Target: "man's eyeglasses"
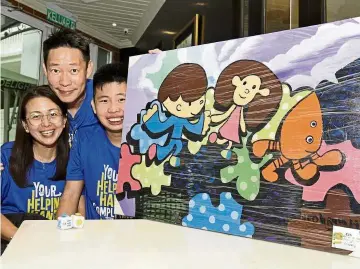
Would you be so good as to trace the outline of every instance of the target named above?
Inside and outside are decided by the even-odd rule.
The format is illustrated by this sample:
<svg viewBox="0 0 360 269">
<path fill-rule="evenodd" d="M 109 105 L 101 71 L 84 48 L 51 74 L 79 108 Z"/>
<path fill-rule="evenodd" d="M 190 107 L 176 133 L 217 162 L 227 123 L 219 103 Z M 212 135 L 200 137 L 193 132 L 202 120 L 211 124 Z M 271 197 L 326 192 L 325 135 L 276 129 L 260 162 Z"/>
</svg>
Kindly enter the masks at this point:
<svg viewBox="0 0 360 269">
<path fill-rule="evenodd" d="M 48 121 L 54 124 L 58 124 L 62 121 L 63 115 L 58 111 L 53 111 L 46 115 L 39 113 L 33 113 L 27 118 L 26 118 L 30 124 L 34 126 L 38 126 L 41 125 L 44 119 L 44 116 L 46 116 Z"/>
</svg>

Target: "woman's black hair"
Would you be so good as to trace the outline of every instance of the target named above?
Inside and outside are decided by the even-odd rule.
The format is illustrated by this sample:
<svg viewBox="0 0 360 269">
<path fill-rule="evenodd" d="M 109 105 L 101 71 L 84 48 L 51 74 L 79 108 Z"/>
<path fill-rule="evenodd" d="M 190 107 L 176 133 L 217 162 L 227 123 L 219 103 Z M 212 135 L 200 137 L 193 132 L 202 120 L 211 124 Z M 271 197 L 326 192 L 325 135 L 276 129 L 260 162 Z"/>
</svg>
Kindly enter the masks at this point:
<svg viewBox="0 0 360 269">
<path fill-rule="evenodd" d="M 59 107 L 64 118 L 67 114 L 67 107 L 47 85 L 42 86 L 38 86 L 28 90 L 24 95 L 20 104 L 16 131 L 16 135 L 9 162 L 10 162 L 10 172 L 14 180 L 19 187 L 25 187 L 29 185 L 28 178 L 27 178 L 30 167 L 34 161 L 33 142 L 33 138 L 30 134 L 26 132 L 22 122 L 26 122 L 26 106 L 30 100 L 38 97 L 42 97 L 50 99 L 53 102 Z M 53 180 L 64 180 L 66 176 L 66 170 L 69 152 L 68 128 L 68 123 L 67 121 L 63 130 L 56 143 L 56 172 L 52 179 Z"/>
</svg>

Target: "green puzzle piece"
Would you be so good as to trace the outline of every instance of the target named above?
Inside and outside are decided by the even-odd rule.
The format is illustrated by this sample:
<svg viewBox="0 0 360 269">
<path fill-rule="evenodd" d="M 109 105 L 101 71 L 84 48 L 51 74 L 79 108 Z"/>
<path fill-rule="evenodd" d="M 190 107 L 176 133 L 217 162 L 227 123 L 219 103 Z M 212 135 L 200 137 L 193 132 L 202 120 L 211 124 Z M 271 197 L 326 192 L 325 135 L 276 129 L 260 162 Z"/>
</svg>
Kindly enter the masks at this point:
<svg viewBox="0 0 360 269">
<path fill-rule="evenodd" d="M 147 167 L 145 163 L 145 156 L 142 156 L 142 162 L 133 166 L 131 172 L 132 176 L 136 179 L 140 181 L 142 188 L 150 187 L 152 195 L 158 195 L 161 191 L 161 186 L 170 186 L 171 182 L 171 175 L 164 175 L 164 164 L 170 159 L 168 158 L 158 166 L 153 163 L 150 167 Z"/>
<path fill-rule="evenodd" d="M 253 163 L 250 159 L 249 155 L 249 151 L 246 146 L 247 141 L 250 135 L 249 133 L 246 138 L 242 138 L 243 148 L 233 148 L 232 150 L 237 156 L 238 161 L 236 165 L 232 165 L 224 168 L 220 170 L 220 175 L 222 183 L 228 183 L 237 178 L 236 186 L 239 194 L 247 200 L 253 201 L 257 196 L 259 192 L 260 186 L 260 169 L 268 160 L 272 158 L 271 154 L 266 155 L 263 159 L 259 164 Z"/>
</svg>

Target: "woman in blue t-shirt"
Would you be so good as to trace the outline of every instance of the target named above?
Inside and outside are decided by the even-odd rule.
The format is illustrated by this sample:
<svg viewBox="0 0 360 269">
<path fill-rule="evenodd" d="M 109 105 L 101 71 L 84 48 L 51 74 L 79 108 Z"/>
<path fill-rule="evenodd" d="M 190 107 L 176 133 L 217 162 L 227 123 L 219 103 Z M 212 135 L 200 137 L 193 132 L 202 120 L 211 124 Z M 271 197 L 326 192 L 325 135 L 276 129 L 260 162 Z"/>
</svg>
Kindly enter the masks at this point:
<svg viewBox="0 0 360 269">
<path fill-rule="evenodd" d="M 19 107 L 19 113 L 15 141 L 6 143 L 1 148 L 1 161 L 3 168 L 1 175 L 1 224 L 2 251 L 14 235 L 22 221 L 28 219 L 54 219 L 65 184 L 66 170 L 69 150 L 68 137 L 67 109 L 54 92 L 47 86 L 39 86 L 26 92 Z"/>
</svg>

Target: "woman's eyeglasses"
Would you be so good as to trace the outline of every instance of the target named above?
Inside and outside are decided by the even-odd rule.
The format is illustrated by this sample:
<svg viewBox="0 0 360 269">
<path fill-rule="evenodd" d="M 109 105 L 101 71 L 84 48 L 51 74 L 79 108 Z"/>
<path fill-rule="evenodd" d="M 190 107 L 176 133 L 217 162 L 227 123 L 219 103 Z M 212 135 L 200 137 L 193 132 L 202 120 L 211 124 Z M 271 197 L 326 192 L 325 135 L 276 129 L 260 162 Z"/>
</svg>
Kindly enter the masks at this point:
<svg viewBox="0 0 360 269">
<path fill-rule="evenodd" d="M 50 122 L 54 124 L 58 124 L 62 121 L 63 115 L 58 111 L 53 111 L 48 114 L 45 115 L 40 113 L 33 113 L 27 118 L 26 118 L 30 124 L 34 126 L 38 126 L 42 124 L 45 116 L 47 117 L 48 122 Z"/>
</svg>

